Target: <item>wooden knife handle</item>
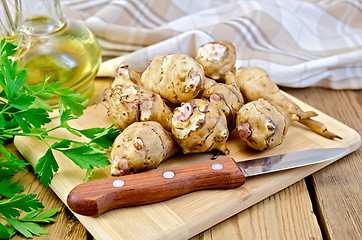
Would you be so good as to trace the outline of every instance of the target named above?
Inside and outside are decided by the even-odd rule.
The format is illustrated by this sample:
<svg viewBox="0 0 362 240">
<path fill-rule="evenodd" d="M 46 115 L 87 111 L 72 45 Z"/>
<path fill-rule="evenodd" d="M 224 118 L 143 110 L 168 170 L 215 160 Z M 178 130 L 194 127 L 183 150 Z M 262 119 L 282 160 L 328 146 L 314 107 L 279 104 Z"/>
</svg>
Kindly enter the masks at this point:
<svg viewBox="0 0 362 240">
<path fill-rule="evenodd" d="M 245 181 L 245 176 L 232 158 L 226 158 L 221 160 L 216 160 L 188 165 L 181 166 L 165 169 L 155 170 L 134 174 L 82 183 L 73 188 L 69 194 L 67 200 L 68 205 L 71 210 L 79 214 L 90 216 L 97 216 L 109 210 L 121 207 L 154 203 L 177 197 L 197 190 L 221 188 L 234 188 L 243 185 Z"/>
</svg>

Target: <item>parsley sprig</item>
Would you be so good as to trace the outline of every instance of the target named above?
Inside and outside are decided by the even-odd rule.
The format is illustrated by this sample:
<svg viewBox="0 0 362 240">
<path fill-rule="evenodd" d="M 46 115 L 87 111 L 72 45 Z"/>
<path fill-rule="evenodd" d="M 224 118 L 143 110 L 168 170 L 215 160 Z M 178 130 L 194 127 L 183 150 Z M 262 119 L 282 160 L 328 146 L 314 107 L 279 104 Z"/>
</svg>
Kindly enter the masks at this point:
<svg viewBox="0 0 362 240">
<path fill-rule="evenodd" d="M 61 82 L 50 82 L 46 79 L 42 84 L 26 86 L 26 70 L 18 66 L 17 62 L 12 60 L 11 56 L 16 52 L 16 45 L 9 43 L 2 40 L 0 44 L 0 152 L 3 156 L 0 160 L 0 239 L 9 238 L 18 232 L 27 237 L 48 233 L 41 225 L 55 221 L 53 217 L 60 209 L 51 209 L 43 212 L 44 205 L 36 198 L 36 194 L 21 194 L 22 186 L 11 180 L 16 171 L 25 171 L 24 167 L 29 164 L 18 159 L 6 149 L 6 143 L 12 141 L 15 136 L 29 136 L 37 138 L 46 144 L 48 148 L 46 152 L 38 161 L 34 168 L 35 172 L 44 186 L 48 187 L 55 173 L 59 167 L 54 156 L 55 151 L 60 152 L 70 159 L 82 169 L 87 169 L 84 181 L 88 179 L 94 168 L 105 167 L 110 164 L 105 150 L 110 147 L 118 133 L 112 126 L 105 128 L 77 129 L 70 126 L 68 122 L 81 116 L 86 107 L 82 104 L 86 98 L 68 88 L 61 88 Z M 53 97 L 59 98 L 59 124 L 49 129 L 44 126 L 52 121 L 48 114 L 54 110 L 43 100 L 48 100 Z M 79 137 L 85 137 L 88 141 L 64 139 L 51 135 L 52 132 L 61 128 Z M 26 212 L 24 216 L 20 217 L 22 211 Z"/>
</svg>

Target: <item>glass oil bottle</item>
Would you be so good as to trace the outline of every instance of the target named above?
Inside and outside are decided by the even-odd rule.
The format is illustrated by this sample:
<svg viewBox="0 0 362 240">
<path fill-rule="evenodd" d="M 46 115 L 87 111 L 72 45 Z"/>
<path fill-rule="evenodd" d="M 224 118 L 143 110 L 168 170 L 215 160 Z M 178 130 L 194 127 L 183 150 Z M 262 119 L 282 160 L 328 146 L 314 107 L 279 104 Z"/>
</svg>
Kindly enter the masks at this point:
<svg viewBox="0 0 362 240">
<path fill-rule="evenodd" d="M 18 35 L 18 45 L 24 47 L 19 52 L 18 59 L 19 65 L 25 68 L 27 72 L 27 85 L 42 83 L 48 78 L 48 82 L 62 82 L 62 88 L 67 87 L 89 98 L 94 94 L 94 79 L 101 63 L 101 51 L 97 40 L 87 27 L 81 23 L 64 17 L 58 0 L 15 0 L 15 35 Z M 54 98 L 46 102 L 54 107 L 57 107 L 58 98 Z"/>
</svg>

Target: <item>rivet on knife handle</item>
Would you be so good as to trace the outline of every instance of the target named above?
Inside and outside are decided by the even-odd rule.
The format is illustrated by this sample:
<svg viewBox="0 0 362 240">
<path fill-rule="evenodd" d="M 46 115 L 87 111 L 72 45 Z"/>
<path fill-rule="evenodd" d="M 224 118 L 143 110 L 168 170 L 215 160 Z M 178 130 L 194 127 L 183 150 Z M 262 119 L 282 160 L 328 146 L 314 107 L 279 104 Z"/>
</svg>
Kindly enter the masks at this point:
<svg viewBox="0 0 362 240">
<path fill-rule="evenodd" d="M 83 183 L 76 186 L 68 195 L 67 202 L 70 209 L 79 214 L 90 216 L 96 216 L 112 209 L 128 206 L 147 204 L 164 201 L 173 198 L 192 192 L 205 189 L 226 188 L 234 188 L 243 185 L 245 181 L 245 177 L 243 173 L 232 158 L 224 158 L 226 159 L 205 162 L 182 166 L 165 169 L 155 170 L 146 172 L 99 180 Z"/>
</svg>

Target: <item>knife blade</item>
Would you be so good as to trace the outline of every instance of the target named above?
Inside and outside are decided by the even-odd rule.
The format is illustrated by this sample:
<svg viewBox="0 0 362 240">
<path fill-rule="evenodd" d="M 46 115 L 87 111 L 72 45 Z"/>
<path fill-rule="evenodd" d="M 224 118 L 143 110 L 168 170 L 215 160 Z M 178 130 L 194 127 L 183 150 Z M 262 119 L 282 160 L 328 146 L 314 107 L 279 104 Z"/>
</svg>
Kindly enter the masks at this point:
<svg viewBox="0 0 362 240">
<path fill-rule="evenodd" d="M 231 158 L 227 158 L 163 169 L 155 170 L 134 174 L 98 180 L 82 183 L 73 188 L 68 195 L 67 200 L 68 207 L 74 212 L 82 215 L 91 216 L 97 216 L 103 213 L 116 208 L 154 203 L 171 199 L 195 191 L 209 189 L 223 189 L 240 187 L 244 184 L 247 177 L 295 168 L 337 159 L 346 153 L 350 148 L 322 148 L 318 149 L 312 149 L 238 162 Z"/>
</svg>

